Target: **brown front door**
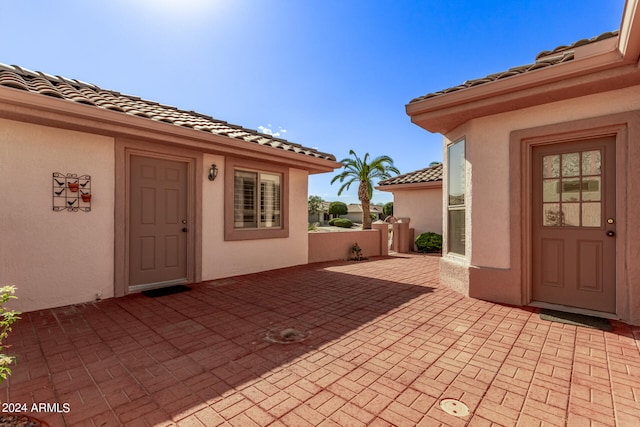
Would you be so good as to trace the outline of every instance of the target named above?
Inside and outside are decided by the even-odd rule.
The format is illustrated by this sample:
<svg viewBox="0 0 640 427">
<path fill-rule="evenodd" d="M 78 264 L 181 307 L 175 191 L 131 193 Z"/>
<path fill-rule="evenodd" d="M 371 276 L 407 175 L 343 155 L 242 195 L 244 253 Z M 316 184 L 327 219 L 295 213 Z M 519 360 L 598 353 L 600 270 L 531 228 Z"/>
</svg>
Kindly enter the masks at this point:
<svg viewBox="0 0 640 427">
<path fill-rule="evenodd" d="M 132 288 L 154 287 L 187 281 L 187 190 L 187 175 L 188 165 L 184 162 L 140 156 L 130 156 L 130 181 L 129 222 L 130 226 L 129 265 L 129 284 Z"/>
<path fill-rule="evenodd" d="M 615 208 L 615 138 L 611 137 L 534 147 L 532 171 L 533 197 L 532 209 L 533 265 L 532 299 L 536 301 L 604 312 L 616 313 L 615 236 L 616 221 Z"/>
</svg>

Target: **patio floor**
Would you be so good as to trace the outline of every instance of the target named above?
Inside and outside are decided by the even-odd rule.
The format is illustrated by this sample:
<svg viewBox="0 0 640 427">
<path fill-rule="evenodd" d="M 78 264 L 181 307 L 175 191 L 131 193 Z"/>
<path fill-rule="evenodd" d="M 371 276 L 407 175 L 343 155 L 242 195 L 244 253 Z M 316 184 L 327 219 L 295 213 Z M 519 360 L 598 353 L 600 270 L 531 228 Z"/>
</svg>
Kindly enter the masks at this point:
<svg viewBox="0 0 640 427">
<path fill-rule="evenodd" d="M 362 262 L 316 264 L 197 284 L 189 292 L 154 298 L 138 294 L 116 299 L 23 314 L 10 337 L 10 352 L 19 356 L 10 378 L 1 385 L 0 401 L 27 404 L 27 413 L 54 426 L 168 425 L 191 426 L 267 426 L 397 426 L 584 425 L 637 426 L 640 418 L 640 328 L 613 321 L 613 333 L 541 320 L 536 309 L 507 306 L 466 298 L 438 284 L 438 257 L 406 254 Z M 264 337 L 278 328 L 292 328 L 309 335 L 302 342 L 285 344 L 269 342 Z M 469 415 L 451 416 L 439 406 L 443 398 L 457 399 L 469 407 Z M 51 403 L 46 412 L 30 412 L 33 403 Z"/>
</svg>

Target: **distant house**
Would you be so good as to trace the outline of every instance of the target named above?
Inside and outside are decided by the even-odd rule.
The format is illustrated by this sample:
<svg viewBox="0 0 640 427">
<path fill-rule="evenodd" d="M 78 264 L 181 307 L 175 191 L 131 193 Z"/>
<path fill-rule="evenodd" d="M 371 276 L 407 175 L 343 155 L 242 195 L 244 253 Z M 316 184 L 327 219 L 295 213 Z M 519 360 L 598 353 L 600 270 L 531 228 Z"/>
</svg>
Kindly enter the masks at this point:
<svg viewBox="0 0 640 427">
<path fill-rule="evenodd" d="M 331 215 L 328 213 L 329 209 L 330 202 L 322 202 L 321 206 L 320 211 L 314 214 L 308 214 L 308 223 L 311 224 L 318 223 L 316 224 L 326 225 L 331 218 Z"/>
<path fill-rule="evenodd" d="M 329 206 L 332 202 L 323 202 L 321 211 L 315 214 L 308 214 L 308 221 L 310 224 L 317 223 L 321 225 L 327 225 L 330 220 L 338 215 L 329 214 Z M 340 218 L 346 218 L 355 223 L 362 223 L 362 206 L 359 204 L 347 204 L 348 212 L 344 215 L 340 215 Z M 370 212 L 376 218 L 374 220 L 383 219 L 384 215 L 381 206 L 370 205 Z"/>
<path fill-rule="evenodd" d="M 362 205 L 353 203 L 347 205 L 348 211 L 346 215 L 341 215 L 341 218 L 346 218 L 351 220 L 352 222 L 362 224 Z M 370 214 L 374 217 L 374 221 L 382 219 L 384 215 L 381 206 L 370 205 Z"/>
<path fill-rule="evenodd" d="M 637 213 L 640 207 L 640 91 L 640 17 L 638 0 L 627 0 L 619 30 L 540 53 L 534 62 L 413 99 L 405 108 L 413 123 L 444 136 L 444 245 L 440 273 L 442 283 L 473 297 L 516 305 L 530 305 L 618 318 L 632 324 L 640 325 L 640 217 Z"/>
<path fill-rule="evenodd" d="M 442 178 L 443 164 L 438 164 L 433 166 L 380 181 L 375 189 L 393 193 L 394 211 L 393 216 L 397 218 L 410 218 L 409 226 L 415 230 L 414 235 L 417 236 L 425 232 L 435 232 L 442 235 Z"/>
<path fill-rule="evenodd" d="M 31 71 L 15 66 L 0 65 L 0 193 L 3 199 L 0 211 L 2 267 L 0 281 L 17 286 L 16 309 L 27 311 L 90 301 L 166 286 L 200 281 L 308 263 L 307 186 L 309 174 L 330 172 L 339 167 L 335 156 L 190 111 L 182 110 L 102 88 L 76 80 Z"/>
</svg>

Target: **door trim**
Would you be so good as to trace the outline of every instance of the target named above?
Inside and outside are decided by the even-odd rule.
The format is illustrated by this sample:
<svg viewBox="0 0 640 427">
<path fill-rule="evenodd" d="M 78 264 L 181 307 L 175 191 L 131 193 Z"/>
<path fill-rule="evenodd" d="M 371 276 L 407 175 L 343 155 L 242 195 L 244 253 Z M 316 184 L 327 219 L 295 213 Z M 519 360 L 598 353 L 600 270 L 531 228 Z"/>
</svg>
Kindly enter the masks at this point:
<svg viewBox="0 0 640 427">
<path fill-rule="evenodd" d="M 582 309 L 612 313 L 616 313 L 616 240 L 606 235 L 606 231 L 616 227 L 606 223 L 606 218 L 615 218 L 616 174 L 615 135 L 601 137 L 580 138 L 566 142 L 532 145 L 532 164 L 529 172 L 532 177 L 531 220 L 532 242 L 532 276 L 538 280 L 532 282 L 532 302 L 548 303 L 560 306 L 567 305 Z M 544 156 L 557 156 L 569 153 L 581 153 L 595 150 L 601 153 L 601 169 L 598 174 L 600 181 L 598 207 L 599 213 L 598 224 L 583 225 L 585 204 L 581 196 L 572 200 L 566 200 L 565 196 L 567 189 L 559 190 L 562 183 L 591 178 L 597 171 L 585 172 L 581 161 L 575 178 L 568 178 L 564 171 L 564 162 L 557 175 L 558 208 L 562 205 L 578 208 L 576 218 L 569 215 L 570 220 L 578 222 L 567 225 L 554 222 L 551 227 L 547 224 L 543 224 L 545 202 L 552 202 L 545 199 L 542 183 L 546 181 L 542 169 Z M 589 252 L 591 257 L 600 258 L 601 266 L 596 259 L 583 264 L 580 258 L 586 248 L 591 248 L 594 252 Z M 558 251 L 557 256 L 549 258 L 545 253 L 545 241 Z M 546 276 L 547 269 L 553 270 L 555 265 L 557 275 Z M 584 268 L 596 268 L 587 273 Z"/>
<path fill-rule="evenodd" d="M 197 195 L 202 194 L 202 181 L 195 178 L 202 175 L 202 154 L 189 150 L 163 146 L 151 143 L 124 139 L 116 139 L 115 150 L 116 167 L 115 172 L 115 240 L 114 293 L 116 297 L 143 290 L 149 286 L 158 287 L 170 283 L 156 284 L 147 284 L 129 288 L 129 187 L 130 159 L 132 155 L 163 159 L 183 162 L 187 164 L 187 216 L 188 220 L 187 253 L 187 283 L 200 282 L 202 273 L 201 258 L 202 243 L 201 234 L 197 231 L 202 229 L 202 199 Z"/>
<path fill-rule="evenodd" d="M 599 137 L 614 136 L 616 141 L 616 249 L 616 310 L 614 314 L 622 319 L 629 318 L 629 287 L 626 268 L 627 256 L 627 199 L 628 143 L 631 124 L 640 119 L 640 112 L 630 112 L 580 120 L 513 131 L 510 136 L 510 203 L 511 207 L 510 220 L 510 237 L 512 269 L 520 278 L 522 305 L 530 305 L 532 301 L 532 246 L 533 242 L 532 229 L 532 152 L 534 146 L 568 142 Z"/>
</svg>

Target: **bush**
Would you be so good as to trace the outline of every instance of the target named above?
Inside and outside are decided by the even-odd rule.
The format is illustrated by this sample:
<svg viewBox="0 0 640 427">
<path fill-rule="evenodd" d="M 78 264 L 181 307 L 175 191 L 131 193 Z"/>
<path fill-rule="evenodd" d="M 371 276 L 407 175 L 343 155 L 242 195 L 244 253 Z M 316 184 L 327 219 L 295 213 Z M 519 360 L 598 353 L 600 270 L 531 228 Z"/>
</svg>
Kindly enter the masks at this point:
<svg viewBox="0 0 640 427">
<path fill-rule="evenodd" d="M 394 203 L 393 202 L 389 202 L 383 205 L 383 211 L 384 215 L 389 216 L 393 216 L 393 207 Z"/>
<path fill-rule="evenodd" d="M 345 228 L 350 228 L 353 226 L 353 222 L 350 220 L 346 218 L 335 218 L 329 221 L 329 225 Z"/>
<path fill-rule="evenodd" d="M 441 252 L 442 248 L 442 235 L 436 233 L 430 232 L 425 233 L 421 234 L 416 238 L 415 242 L 418 252 L 424 253 L 428 253 Z"/>
<path fill-rule="evenodd" d="M 16 322 L 19 318 L 19 312 L 7 309 L 4 305 L 11 299 L 15 299 L 15 288 L 12 286 L 4 286 L 0 288 L 0 351 L 4 351 L 8 347 L 5 343 L 8 333 L 12 331 L 12 324 Z M 11 374 L 11 370 L 9 366 L 14 361 L 14 357 L 2 353 L 0 356 L 0 383 L 4 380 Z"/>
</svg>

